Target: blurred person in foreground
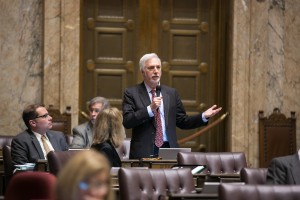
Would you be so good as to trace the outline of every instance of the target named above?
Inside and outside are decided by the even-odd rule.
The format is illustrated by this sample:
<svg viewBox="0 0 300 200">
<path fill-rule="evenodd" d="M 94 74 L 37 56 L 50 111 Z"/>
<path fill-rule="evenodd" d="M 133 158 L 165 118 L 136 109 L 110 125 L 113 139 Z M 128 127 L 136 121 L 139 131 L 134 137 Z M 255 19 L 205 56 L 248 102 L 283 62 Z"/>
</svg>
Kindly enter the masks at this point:
<svg viewBox="0 0 300 200">
<path fill-rule="evenodd" d="M 111 188 L 110 171 L 110 166 L 108 161 L 106 157 L 95 151 L 91 150 L 84 150 L 72 157 L 58 174 L 56 189 L 56 199 L 59 200 L 112 200 L 116 198 Z"/>
<path fill-rule="evenodd" d="M 94 125 L 93 142 L 91 148 L 96 150 L 104 154 L 110 162 L 111 167 L 121 167 L 121 161 L 119 156 L 116 150 L 116 148 L 120 146 L 126 137 L 125 130 L 122 123 L 123 121 L 122 113 L 115 107 L 111 107 L 102 111 L 97 117 Z"/>
<path fill-rule="evenodd" d="M 73 128 L 72 130 L 74 138 L 70 147 L 73 148 L 90 148 L 90 147 L 92 143 L 93 135 L 93 131 L 92 131 L 97 115 L 105 109 L 109 107 L 110 107 L 109 101 L 106 98 L 98 96 L 99 97 L 95 97 L 88 102 L 88 104 L 89 116 L 90 120 Z"/>
</svg>

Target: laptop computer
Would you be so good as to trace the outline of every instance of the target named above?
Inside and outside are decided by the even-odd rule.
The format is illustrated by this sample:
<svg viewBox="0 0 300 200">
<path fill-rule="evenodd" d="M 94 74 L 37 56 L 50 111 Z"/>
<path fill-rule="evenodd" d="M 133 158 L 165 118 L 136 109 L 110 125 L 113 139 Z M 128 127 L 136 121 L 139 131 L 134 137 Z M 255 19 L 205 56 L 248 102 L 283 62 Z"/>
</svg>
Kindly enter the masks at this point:
<svg viewBox="0 0 300 200">
<path fill-rule="evenodd" d="M 191 152 L 191 148 L 159 148 L 159 157 L 160 157 L 165 160 L 177 160 L 177 154 L 180 152 Z"/>
</svg>

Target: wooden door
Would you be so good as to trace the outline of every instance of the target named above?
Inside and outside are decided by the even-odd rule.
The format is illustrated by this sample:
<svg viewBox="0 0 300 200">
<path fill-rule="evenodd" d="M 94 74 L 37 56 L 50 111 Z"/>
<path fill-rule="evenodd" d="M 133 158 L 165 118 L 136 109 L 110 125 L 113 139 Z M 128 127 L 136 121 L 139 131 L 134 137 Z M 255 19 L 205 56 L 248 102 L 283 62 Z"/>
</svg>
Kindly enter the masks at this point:
<svg viewBox="0 0 300 200">
<path fill-rule="evenodd" d="M 218 0 L 94 0 L 83 0 L 81 49 L 81 63 L 80 88 L 80 109 L 86 111 L 86 102 L 94 96 L 103 96 L 109 99 L 111 105 L 121 108 L 123 93 L 125 88 L 140 83 L 142 79 L 138 64 L 139 59 L 144 53 L 155 52 L 161 57 L 163 74 L 161 82 L 166 85 L 177 88 L 188 114 L 196 114 L 215 104 L 225 106 L 225 68 L 223 56 L 223 51 L 225 43 L 220 40 L 224 37 L 220 34 L 225 32 L 223 16 L 225 12 L 221 9 L 227 2 Z M 205 145 L 207 151 L 223 151 L 225 147 L 225 133 L 224 126 L 219 126 L 200 137 L 183 145 L 187 147 L 192 147 L 195 151 L 200 144 Z M 178 130 L 177 134 L 179 139 L 198 131 L 196 130 Z M 130 130 L 126 135 L 131 136 Z"/>
</svg>

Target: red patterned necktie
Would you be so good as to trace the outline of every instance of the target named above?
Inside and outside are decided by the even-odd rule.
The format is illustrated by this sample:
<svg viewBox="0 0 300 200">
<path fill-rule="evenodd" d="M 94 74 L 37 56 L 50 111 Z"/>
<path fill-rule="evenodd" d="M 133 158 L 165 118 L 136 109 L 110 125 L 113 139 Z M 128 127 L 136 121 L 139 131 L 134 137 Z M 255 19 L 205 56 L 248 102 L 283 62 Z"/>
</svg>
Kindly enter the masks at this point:
<svg viewBox="0 0 300 200">
<path fill-rule="evenodd" d="M 155 140 L 155 144 L 157 147 L 161 147 L 162 146 L 164 142 L 163 141 L 163 137 L 162 126 L 160 112 L 159 107 L 158 109 L 154 111 L 154 115 L 156 124 L 156 131 Z M 152 98 L 152 102 L 155 96 L 155 90 L 151 90 Z"/>
</svg>

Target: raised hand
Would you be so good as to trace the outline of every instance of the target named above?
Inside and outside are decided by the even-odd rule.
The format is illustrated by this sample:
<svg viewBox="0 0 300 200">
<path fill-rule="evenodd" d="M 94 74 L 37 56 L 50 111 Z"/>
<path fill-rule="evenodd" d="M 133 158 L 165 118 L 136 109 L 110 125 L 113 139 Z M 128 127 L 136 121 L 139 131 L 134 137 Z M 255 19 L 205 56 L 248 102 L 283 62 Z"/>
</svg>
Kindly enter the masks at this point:
<svg viewBox="0 0 300 200">
<path fill-rule="evenodd" d="M 222 107 L 217 108 L 217 105 L 213 105 L 212 107 L 208 109 L 203 113 L 205 118 L 207 119 L 212 117 L 218 113 L 222 108 Z"/>
</svg>

